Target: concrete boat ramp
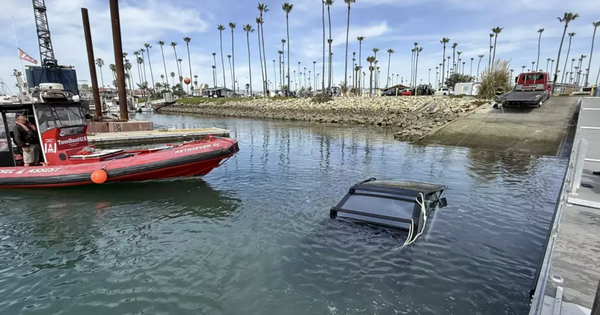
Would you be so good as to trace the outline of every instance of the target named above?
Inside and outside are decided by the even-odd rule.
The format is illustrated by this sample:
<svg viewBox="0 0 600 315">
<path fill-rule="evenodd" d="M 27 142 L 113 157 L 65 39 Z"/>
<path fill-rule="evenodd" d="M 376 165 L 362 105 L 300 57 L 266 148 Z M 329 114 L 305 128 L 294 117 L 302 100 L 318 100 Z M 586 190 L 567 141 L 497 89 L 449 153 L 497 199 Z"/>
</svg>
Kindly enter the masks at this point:
<svg viewBox="0 0 600 315">
<path fill-rule="evenodd" d="M 581 315 L 600 315 L 600 176 L 592 173 L 600 171 L 600 98 L 584 98 L 580 103 L 580 109 L 573 147 L 557 206 L 549 234 L 548 242 L 542 262 L 531 308 L 529 315 Z"/>
<path fill-rule="evenodd" d="M 490 106 L 481 107 L 469 115 L 461 118 L 437 130 L 431 135 L 420 142 L 427 144 L 437 144 L 468 147 L 497 151 L 517 151 L 531 154 L 548 155 L 556 155 L 560 149 L 569 129 L 579 98 L 575 97 L 552 97 L 540 108 L 515 108 L 495 109 Z"/>
<path fill-rule="evenodd" d="M 170 142 L 179 142 L 195 140 L 212 135 L 216 137 L 229 137 L 229 130 L 217 128 L 203 128 L 199 129 L 160 130 L 141 131 L 119 132 L 104 133 L 88 134 L 88 142 L 93 145 L 104 146 L 121 146 L 125 145 L 129 146 L 133 145 L 152 144 L 162 144 Z"/>
</svg>

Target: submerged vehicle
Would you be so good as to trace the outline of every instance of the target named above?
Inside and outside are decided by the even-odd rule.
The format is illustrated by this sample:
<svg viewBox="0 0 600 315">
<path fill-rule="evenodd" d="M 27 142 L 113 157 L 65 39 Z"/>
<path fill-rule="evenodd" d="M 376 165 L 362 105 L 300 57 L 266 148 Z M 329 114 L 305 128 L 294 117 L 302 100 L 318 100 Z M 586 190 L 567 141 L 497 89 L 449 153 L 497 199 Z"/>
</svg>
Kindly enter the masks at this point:
<svg viewBox="0 0 600 315">
<path fill-rule="evenodd" d="M 73 100 L 68 94 L 58 90 L 47 90 L 40 93 L 40 102 L 0 105 L 0 188 L 30 188 L 76 186 L 95 183 L 139 181 L 197 176 L 205 175 L 220 165 L 239 150 L 237 141 L 233 139 L 210 137 L 180 144 L 163 146 L 158 148 L 130 150 L 117 149 L 109 150 L 96 148 L 88 144 L 86 113 L 81 102 Z M 39 140 L 41 166 L 24 166 L 22 149 L 15 145 L 13 130 L 18 115 L 25 115 L 34 128 L 32 128 Z"/>
<path fill-rule="evenodd" d="M 342 200 L 330 210 L 330 218 L 344 218 L 353 221 L 364 222 L 375 225 L 408 231 L 405 245 L 412 243 L 423 233 L 429 215 L 434 209 L 447 206 L 447 202 L 443 195 L 447 187 L 443 185 L 420 182 L 402 181 L 378 181 L 373 177 L 352 186 Z"/>
</svg>

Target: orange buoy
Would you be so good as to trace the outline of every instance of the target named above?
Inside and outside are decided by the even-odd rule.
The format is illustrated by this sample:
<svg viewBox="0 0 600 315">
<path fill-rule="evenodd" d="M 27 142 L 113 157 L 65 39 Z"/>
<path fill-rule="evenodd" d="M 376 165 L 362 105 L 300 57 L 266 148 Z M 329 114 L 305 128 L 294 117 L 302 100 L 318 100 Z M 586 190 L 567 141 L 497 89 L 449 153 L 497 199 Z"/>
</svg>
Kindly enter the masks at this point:
<svg viewBox="0 0 600 315">
<path fill-rule="evenodd" d="M 91 178 L 92 182 L 96 184 L 101 184 L 107 181 L 108 176 L 105 170 L 97 170 L 92 173 Z"/>
<path fill-rule="evenodd" d="M 187 77 L 183 80 L 186 85 L 190 84 L 191 82 L 190 78 Z"/>
</svg>

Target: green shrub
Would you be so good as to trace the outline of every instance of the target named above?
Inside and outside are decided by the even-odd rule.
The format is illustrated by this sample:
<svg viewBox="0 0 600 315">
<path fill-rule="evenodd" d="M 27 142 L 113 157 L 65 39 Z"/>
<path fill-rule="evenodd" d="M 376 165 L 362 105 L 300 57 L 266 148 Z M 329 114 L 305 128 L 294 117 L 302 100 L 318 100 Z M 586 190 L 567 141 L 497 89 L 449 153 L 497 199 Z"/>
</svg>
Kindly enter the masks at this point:
<svg viewBox="0 0 600 315">
<path fill-rule="evenodd" d="M 502 90 L 503 92 L 507 92 L 511 90 L 510 78 L 509 69 L 509 62 L 504 60 L 498 60 L 493 63 L 492 68 L 486 69 L 482 74 L 482 78 L 478 96 L 482 98 L 488 99 L 492 99 L 496 94 L 497 90 Z"/>
<path fill-rule="evenodd" d="M 330 95 L 323 93 L 321 93 L 316 95 L 312 98 L 312 102 L 315 103 L 325 103 L 331 101 L 332 99 Z"/>
</svg>

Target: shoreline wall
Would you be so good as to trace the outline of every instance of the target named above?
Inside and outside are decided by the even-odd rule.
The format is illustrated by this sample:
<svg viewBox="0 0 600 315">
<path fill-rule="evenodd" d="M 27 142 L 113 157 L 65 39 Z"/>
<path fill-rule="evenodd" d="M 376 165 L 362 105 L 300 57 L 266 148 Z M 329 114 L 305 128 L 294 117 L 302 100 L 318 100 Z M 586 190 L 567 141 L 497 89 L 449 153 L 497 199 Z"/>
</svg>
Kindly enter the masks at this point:
<svg viewBox="0 0 600 315">
<path fill-rule="evenodd" d="M 176 104 L 160 109 L 164 113 L 195 114 L 247 118 L 291 120 L 300 121 L 351 124 L 367 124 L 393 128 L 398 131 L 395 138 L 404 141 L 413 141 L 427 135 L 437 128 L 466 115 L 476 109 L 485 102 L 469 98 L 460 98 L 421 96 L 415 97 L 382 97 L 378 98 L 340 97 L 325 103 L 313 103 L 309 98 L 281 100 L 259 99 L 239 101 L 230 101 L 220 104 L 210 102 L 194 104 Z"/>
</svg>

